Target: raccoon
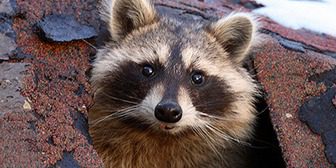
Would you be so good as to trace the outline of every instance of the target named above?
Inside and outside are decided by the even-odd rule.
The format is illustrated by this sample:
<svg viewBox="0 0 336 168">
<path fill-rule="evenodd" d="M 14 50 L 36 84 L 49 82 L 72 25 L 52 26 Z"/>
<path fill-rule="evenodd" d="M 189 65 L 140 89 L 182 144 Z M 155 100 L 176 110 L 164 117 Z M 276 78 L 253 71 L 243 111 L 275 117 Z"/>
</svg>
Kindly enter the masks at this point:
<svg viewBox="0 0 336 168">
<path fill-rule="evenodd" d="M 150 1 L 144 0 L 102 0 L 101 14 L 111 36 L 111 40 L 98 50 L 97 57 L 93 65 L 91 81 L 94 93 L 94 104 L 89 111 L 89 131 L 92 138 L 94 147 L 102 159 L 105 167 L 140 168 L 220 168 L 249 167 L 244 147 L 244 143 L 252 136 L 255 119 L 255 110 L 254 106 L 255 96 L 258 92 L 257 86 L 247 71 L 242 66 L 244 60 L 251 48 L 257 40 L 257 22 L 254 17 L 244 13 L 235 13 L 211 23 L 188 23 L 175 18 L 159 15 Z"/>
</svg>

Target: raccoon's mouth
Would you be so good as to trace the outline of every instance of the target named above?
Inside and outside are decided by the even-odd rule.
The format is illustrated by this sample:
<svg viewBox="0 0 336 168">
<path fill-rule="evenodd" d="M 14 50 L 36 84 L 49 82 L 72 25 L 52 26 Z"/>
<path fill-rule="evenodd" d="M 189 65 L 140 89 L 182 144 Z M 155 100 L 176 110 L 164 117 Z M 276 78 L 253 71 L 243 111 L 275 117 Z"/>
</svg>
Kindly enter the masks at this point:
<svg viewBox="0 0 336 168">
<path fill-rule="evenodd" d="M 163 124 L 159 124 L 159 128 L 162 130 L 169 131 L 169 130 L 173 130 L 176 126 L 169 125 Z"/>
</svg>

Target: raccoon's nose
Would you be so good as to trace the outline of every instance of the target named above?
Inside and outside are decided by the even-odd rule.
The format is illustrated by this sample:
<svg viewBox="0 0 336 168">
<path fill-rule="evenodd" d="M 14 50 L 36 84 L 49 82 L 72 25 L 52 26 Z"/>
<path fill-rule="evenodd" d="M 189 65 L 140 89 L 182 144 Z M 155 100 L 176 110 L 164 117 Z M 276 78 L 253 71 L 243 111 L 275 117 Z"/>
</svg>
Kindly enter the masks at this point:
<svg viewBox="0 0 336 168">
<path fill-rule="evenodd" d="M 160 102 L 155 108 L 155 116 L 158 120 L 169 123 L 175 123 L 179 121 L 182 117 L 182 110 L 180 106 L 177 103 L 173 102 Z"/>
</svg>

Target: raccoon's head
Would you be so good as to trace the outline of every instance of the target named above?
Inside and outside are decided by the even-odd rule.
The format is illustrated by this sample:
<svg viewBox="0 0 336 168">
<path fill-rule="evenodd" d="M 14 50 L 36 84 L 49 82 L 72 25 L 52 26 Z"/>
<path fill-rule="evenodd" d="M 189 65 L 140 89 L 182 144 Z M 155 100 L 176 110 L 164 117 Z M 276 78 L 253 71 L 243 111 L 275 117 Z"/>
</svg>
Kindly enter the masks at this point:
<svg viewBox="0 0 336 168">
<path fill-rule="evenodd" d="M 121 124 L 123 128 L 127 127 L 143 133 L 163 134 L 174 136 L 198 132 L 205 130 L 235 138 L 244 138 L 250 133 L 254 118 L 254 110 L 253 103 L 256 92 L 256 86 L 246 70 L 242 68 L 242 63 L 256 39 L 256 24 L 252 17 L 246 14 L 237 13 L 209 24 L 194 23 L 184 22 L 158 15 L 151 3 L 146 0 L 105 0 L 102 11 L 102 15 L 107 24 L 112 37 L 111 41 L 98 51 L 97 58 L 94 64 L 91 81 L 94 89 L 94 99 L 95 103 L 89 113 L 90 129 L 94 133 L 111 131 Z"/>
</svg>

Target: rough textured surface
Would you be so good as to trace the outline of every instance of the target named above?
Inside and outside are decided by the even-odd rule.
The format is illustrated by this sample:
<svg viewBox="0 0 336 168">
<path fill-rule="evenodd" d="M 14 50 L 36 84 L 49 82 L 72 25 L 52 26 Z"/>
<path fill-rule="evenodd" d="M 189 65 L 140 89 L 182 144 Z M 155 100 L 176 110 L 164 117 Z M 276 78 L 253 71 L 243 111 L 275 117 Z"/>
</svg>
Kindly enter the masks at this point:
<svg viewBox="0 0 336 168">
<path fill-rule="evenodd" d="M 336 68 L 334 68 L 334 69 L 317 74 L 314 75 L 309 77 L 309 80 L 314 81 L 318 83 L 324 83 L 326 86 L 331 87 L 336 84 Z"/>
<path fill-rule="evenodd" d="M 101 167 L 100 160 L 90 144 L 88 135 L 76 127 L 76 120 L 81 117 L 85 122 L 87 115 L 87 109 L 90 104 L 91 97 L 88 92 L 90 88 L 87 79 L 86 72 L 90 69 L 88 58 L 93 49 L 84 42 L 78 41 L 59 44 L 55 44 L 44 41 L 35 34 L 34 30 L 34 26 L 37 21 L 41 20 L 43 16 L 55 13 L 71 14 L 76 18 L 79 23 L 98 26 L 95 6 L 92 5 L 94 1 L 38 1 L 34 0 L 26 1 L 21 1 L 17 0 L 18 5 L 25 14 L 25 18 L 15 18 L 13 26 L 17 34 L 17 43 L 21 48 L 23 53 L 33 55 L 34 59 L 28 60 L 32 65 L 28 72 L 27 77 L 25 82 L 27 86 L 23 92 L 25 96 L 29 97 L 32 102 L 34 110 L 33 114 L 39 118 L 34 124 L 37 135 L 35 144 L 37 149 L 41 154 L 38 160 L 42 162 L 43 167 L 47 167 L 57 164 L 67 164 L 73 160 L 73 164 L 79 165 L 82 167 Z M 80 87 L 84 87 L 82 95 L 75 94 Z M 83 115 L 74 115 L 79 112 Z"/>
<path fill-rule="evenodd" d="M 322 135 L 323 142 L 326 146 L 326 155 L 330 162 L 336 165 L 336 147 L 335 149 L 336 141 L 336 109 L 333 104 L 332 100 L 336 94 L 336 88 L 332 87 L 324 94 L 320 96 L 312 98 L 303 105 L 300 109 L 299 116 L 302 121 L 306 122 L 313 131 L 318 134 Z"/>
<path fill-rule="evenodd" d="M 275 39 L 267 38 L 267 40 L 256 55 L 255 64 L 257 68 L 258 78 L 263 85 L 265 90 L 268 94 L 268 103 L 270 107 L 272 120 L 279 137 L 280 141 L 288 167 L 305 167 L 309 165 L 313 167 L 333 167 L 328 162 L 324 154 L 324 148 L 320 136 L 311 132 L 310 128 L 299 121 L 298 111 L 301 105 L 312 96 L 318 96 L 327 90 L 326 85 L 317 83 L 307 80 L 311 75 L 332 69 L 336 65 L 336 61 L 324 55 L 310 51 L 304 53 L 286 50 Z"/>
<path fill-rule="evenodd" d="M 74 153 L 64 152 L 62 158 L 64 158 L 56 163 L 56 167 L 65 168 L 80 168 L 80 166 L 76 160 L 74 159 L 73 154 Z"/>
<path fill-rule="evenodd" d="M 18 94 L 21 93 L 25 99 L 24 103 L 17 104 L 21 109 L 14 112 L 13 104 L 6 104 L 11 111 L 1 115 L 0 122 L 0 134 L 2 135 L 0 139 L 0 167 L 101 167 L 101 162 L 96 153 L 92 147 L 90 138 L 87 132 L 87 109 L 90 105 L 91 96 L 89 94 L 90 87 L 87 81 L 87 77 L 86 73 L 89 69 L 89 57 L 93 52 L 92 48 L 84 41 L 71 42 L 59 44 L 47 42 L 38 37 L 35 30 L 35 26 L 44 16 L 61 13 L 65 15 L 73 15 L 79 23 L 85 25 L 93 25 L 94 28 L 98 29 L 99 23 L 97 12 L 95 7 L 96 1 L 49 1 L 39 0 L 21 1 L 17 0 L 17 5 L 20 9 L 20 13 L 16 16 L 11 16 L 5 15 L 4 22 L 9 23 L 4 28 L 13 28 L 14 36 L 4 33 L 8 37 L 14 37 L 17 45 L 9 45 L 15 49 L 14 54 L 9 55 L 8 62 L 12 62 L 13 70 L 21 67 L 19 62 L 25 62 L 31 65 L 24 70 L 23 78 L 17 79 L 22 84 L 22 88 L 14 93 Z M 0 63 L 1 67 L 7 65 L 7 62 Z M 14 71 L 9 71 L 10 75 L 15 75 Z M 0 38 L 1 42 L 5 38 Z"/>
<path fill-rule="evenodd" d="M 12 17 L 16 14 L 15 11 L 15 7 L 14 9 L 15 3 L 11 0 L 3 0 L 1 1 L 0 2 L 0 61 L 7 60 L 9 59 L 9 56 L 13 54 L 17 46 L 16 47 L 15 38 L 15 33 L 12 28 Z"/>
<path fill-rule="evenodd" d="M 11 38 L 15 38 L 15 33 L 13 29 L 12 28 L 12 21 L 6 16 L 0 14 L 0 33 Z"/>
<path fill-rule="evenodd" d="M 33 144 L 33 143 L 36 138 L 36 134 L 34 129 L 30 123 L 37 119 L 28 111 L 32 111 L 30 100 L 24 97 L 19 93 L 24 86 L 22 79 L 23 80 L 26 71 L 29 65 L 25 63 L 1 63 L 0 66 L 0 136 L 0 167 L 12 167 L 16 165 L 26 165 L 37 166 L 42 164 L 38 160 L 39 154 Z"/>
<path fill-rule="evenodd" d="M 336 132 L 334 130 L 330 130 L 332 131 L 325 132 L 322 137 L 324 141 L 325 144 L 327 144 L 325 151 L 326 154 L 328 158 L 334 165 L 335 167 L 336 159 L 336 153 L 335 155 L 336 147 Z"/>
<path fill-rule="evenodd" d="M 0 65 L 0 115 L 1 116 L 9 112 L 20 112 L 21 109 L 22 111 L 23 106 L 25 103 L 25 99 L 20 93 L 20 91 L 22 87 L 22 81 L 24 74 L 24 72 L 28 64 L 22 63 L 18 64 L 12 63 L 3 63 L 1 64 Z"/>
<path fill-rule="evenodd" d="M 78 23 L 72 15 L 68 15 L 52 14 L 42 19 L 37 25 L 38 28 L 42 37 L 48 40 L 59 42 L 66 42 L 75 40 L 86 39 L 91 38 L 97 36 L 97 34 L 94 28 L 89 26 Z"/>
<path fill-rule="evenodd" d="M 0 3 L 0 14 L 12 15 L 15 14 L 15 4 L 14 0 L 1 0 Z"/>
<path fill-rule="evenodd" d="M 0 67 L 7 67 L 11 62 L 10 78 L 15 77 L 18 71 L 24 71 L 23 78 L 17 79 L 18 83 L 22 83 L 20 102 L 16 109 L 6 105 L 10 109 L 0 113 L 0 135 L 5 135 L 0 137 L 0 167 L 101 167 L 101 162 L 92 147 L 91 140 L 87 131 L 87 109 L 91 105 L 90 87 L 87 76 L 90 69 L 91 56 L 95 54 L 94 49 L 91 45 L 94 41 L 78 41 L 59 43 L 53 43 L 40 39 L 35 30 L 35 26 L 46 16 L 53 15 L 64 15 L 73 16 L 78 24 L 93 26 L 97 32 L 100 24 L 96 7 L 97 0 L 49 0 L 17 0 L 15 5 L 14 0 L 1 0 L 0 5 L 0 46 L 5 54 L 0 54 Z M 300 168 L 304 167 L 325 168 L 336 167 L 327 161 L 326 154 L 330 161 L 334 161 L 335 141 L 335 131 L 324 132 L 321 136 L 312 132 L 310 127 L 299 120 L 299 108 L 304 108 L 308 101 L 315 101 L 319 96 L 322 100 L 328 94 L 328 103 L 333 102 L 336 109 L 336 95 L 329 90 L 335 85 L 336 47 L 336 38 L 318 34 L 304 30 L 297 31 L 285 28 L 268 19 L 262 17 L 262 32 L 267 40 L 253 54 L 256 75 L 267 94 L 267 100 L 273 125 L 276 130 L 287 166 Z M 250 0 L 155 0 L 158 9 L 163 13 L 180 17 L 190 17 L 196 20 L 203 20 L 210 21 L 216 18 L 224 16 L 235 10 L 248 12 L 253 9 L 261 6 Z M 3 44 L 8 42 L 6 38 L 12 39 L 13 45 Z M 319 112 L 311 118 L 318 119 Z M 21 63 L 27 63 L 31 65 L 26 67 Z M 19 96 L 17 89 L 14 95 Z M 20 9 L 18 15 L 15 8 Z M 1 83 L 1 87 L 8 86 Z"/>
<path fill-rule="evenodd" d="M 9 55 L 11 55 L 16 48 L 16 44 L 14 40 L 14 39 L 9 37 L 4 34 L 0 33 L 0 60 L 7 60 L 9 59 Z"/>
</svg>

